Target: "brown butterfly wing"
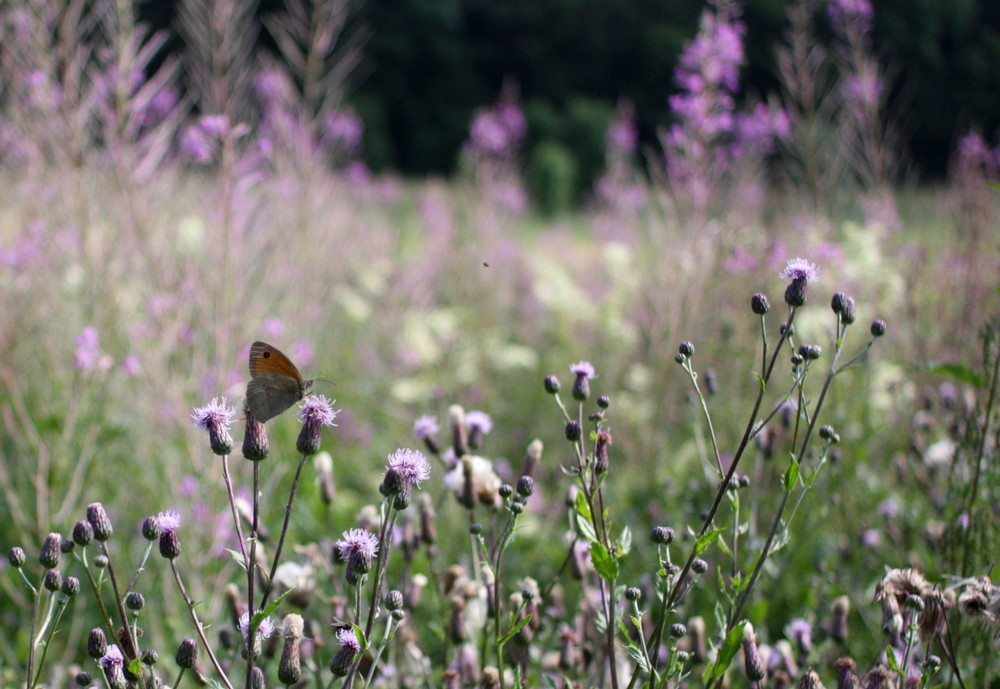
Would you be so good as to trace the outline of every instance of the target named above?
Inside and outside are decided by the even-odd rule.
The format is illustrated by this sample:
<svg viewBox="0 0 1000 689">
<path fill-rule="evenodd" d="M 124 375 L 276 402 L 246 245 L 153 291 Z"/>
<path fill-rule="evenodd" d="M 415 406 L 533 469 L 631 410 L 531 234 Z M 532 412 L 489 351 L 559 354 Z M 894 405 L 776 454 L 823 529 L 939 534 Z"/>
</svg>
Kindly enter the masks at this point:
<svg viewBox="0 0 1000 689">
<path fill-rule="evenodd" d="M 269 373 L 262 373 L 253 378 L 247 385 L 247 405 L 253 417 L 258 421 L 263 423 L 280 414 L 286 410 L 292 405 L 303 398 L 306 386 L 285 375 Z"/>
<path fill-rule="evenodd" d="M 249 359 L 249 368 L 252 379 L 265 374 L 274 374 L 288 376 L 301 385 L 304 381 L 296 366 L 280 350 L 264 342 L 258 341 L 251 344 Z"/>
</svg>

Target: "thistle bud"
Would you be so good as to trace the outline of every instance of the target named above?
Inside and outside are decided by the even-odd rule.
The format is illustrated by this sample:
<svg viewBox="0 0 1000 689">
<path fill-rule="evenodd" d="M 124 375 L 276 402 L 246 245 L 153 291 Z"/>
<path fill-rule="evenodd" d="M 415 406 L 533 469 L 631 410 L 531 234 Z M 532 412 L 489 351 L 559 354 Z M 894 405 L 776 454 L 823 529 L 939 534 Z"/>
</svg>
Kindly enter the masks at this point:
<svg viewBox="0 0 1000 689">
<path fill-rule="evenodd" d="M 155 516 L 148 516 L 143 521 L 141 527 L 141 532 L 144 539 L 151 541 L 158 539 L 160 532 L 159 522 Z"/>
<path fill-rule="evenodd" d="M 55 592 L 59 590 L 62 584 L 62 577 L 61 572 L 57 569 L 48 569 L 43 576 L 43 585 L 45 589 L 51 592 Z"/>
<path fill-rule="evenodd" d="M 88 635 L 87 648 L 87 652 L 90 657 L 94 659 L 98 659 L 102 657 L 107 653 L 108 647 L 105 634 L 103 630 L 99 628 L 93 628 Z"/>
<path fill-rule="evenodd" d="M 572 392 L 573 398 L 579 401 L 583 401 L 587 399 L 590 393 L 589 380 L 595 376 L 595 372 L 593 367 L 589 362 L 582 361 L 571 366 L 570 369 L 575 376 Z"/>
<path fill-rule="evenodd" d="M 22 547 L 14 546 L 8 552 L 8 561 L 10 565 L 16 569 L 22 568 L 26 560 L 26 554 Z"/>
<path fill-rule="evenodd" d="M 526 498 L 534 493 L 534 482 L 531 477 L 523 475 L 518 478 L 515 489 L 518 495 Z"/>
<path fill-rule="evenodd" d="M 795 277 L 786 289 L 784 297 L 786 304 L 792 307 L 801 307 L 806 303 L 807 291 L 807 280 L 803 277 Z"/>
<path fill-rule="evenodd" d="M 872 322 L 870 327 L 870 331 L 872 336 L 877 338 L 885 335 L 887 327 L 885 322 L 880 319 Z"/>
<path fill-rule="evenodd" d="M 582 429 L 579 422 L 572 420 L 566 424 L 565 433 L 566 438 L 571 442 L 575 442 L 579 440 L 582 434 Z"/>
<path fill-rule="evenodd" d="M 75 525 L 72 534 L 73 541 L 82 547 L 86 546 L 94 539 L 94 531 L 90 522 L 86 520 L 80 520 Z"/>
<path fill-rule="evenodd" d="M 303 618 L 297 614 L 290 614 L 285 617 L 283 624 L 284 636 L 284 643 L 278 669 L 278 680 L 285 685 L 292 685 L 298 682 L 301 677 L 301 641 L 303 637 L 304 623 Z"/>
<path fill-rule="evenodd" d="M 692 357 L 695 351 L 694 345 L 689 341 L 683 341 L 679 346 L 679 353 L 684 357 L 688 359 Z"/>
<path fill-rule="evenodd" d="M 668 545 L 675 539 L 675 532 L 671 527 L 665 526 L 656 526 L 651 529 L 650 534 L 650 539 L 654 544 L 663 545 Z"/>
<path fill-rule="evenodd" d="M 155 665 L 159 662 L 159 653 L 154 649 L 148 649 L 143 652 L 141 658 L 141 662 L 145 665 L 151 667 Z"/>
<path fill-rule="evenodd" d="M 68 576 L 63 579 L 61 589 L 63 594 L 70 598 L 75 596 L 81 591 L 81 584 L 78 578 L 72 576 Z"/>
<path fill-rule="evenodd" d="M 854 671 L 857 665 L 853 659 L 847 656 L 843 656 L 834 661 L 834 667 L 837 672 L 837 689 L 857 689 L 859 686 L 859 681 Z"/>
<path fill-rule="evenodd" d="M 610 433 L 606 431 L 600 431 L 597 435 L 597 441 L 595 445 L 594 456 L 594 470 L 599 476 L 607 473 L 609 469 L 609 458 L 608 447 L 612 441 L 612 437 Z"/>
<path fill-rule="evenodd" d="M 559 391 L 561 386 L 557 376 L 549 374 L 544 378 L 544 387 L 546 392 L 553 395 L 557 394 Z"/>
<path fill-rule="evenodd" d="M 93 529 L 95 539 L 100 542 L 105 542 L 111 537 L 113 530 L 110 519 L 105 509 L 101 503 L 96 502 L 89 505 L 86 512 L 88 521 L 90 522 Z"/>
<path fill-rule="evenodd" d="M 624 595 L 627 601 L 633 602 L 638 601 L 641 597 L 641 590 L 637 587 L 627 587 L 624 592 Z"/>
<path fill-rule="evenodd" d="M 402 608 L 404 603 L 403 596 L 401 592 L 397 590 L 390 590 L 384 597 L 384 604 L 387 610 L 392 611 L 398 610 Z"/>
<path fill-rule="evenodd" d="M 76 684 L 81 687 L 85 687 L 90 686 L 93 680 L 91 673 L 85 671 L 81 671 L 75 675 L 75 680 Z"/>
<path fill-rule="evenodd" d="M 132 612 L 139 612 L 144 606 L 144 596 L 140 593 L 133 591 L 127 594 L 125 598 L 125 607 Z"/>
<path fill-rule="evenodd" d="M 247 406 L 244 406 L 245 424 L 245 431 L 242 448 L 243 456 L 250 461 L 262 461 L 266 459 L 269 453 L 269 441 L 265 425 L 257 420 L 252 414 Z"/>
<path fill-rule="evenodd" d="M 536 468 L 541 459 L 544 446 L 541 440 L 535 439 L 528 446 L 523 467 L 521 471 L 521 476 L 526 476 L 533 479 Z"/>
<path fill-rule="evenodd" d="M 765 667 L 760 655 L 757 643 L 757 638 L 753 627 L 749 622 L 744 625 L 744 633 L 742 641 L 742 647 L 744 659 L 744 668 L 747 678 L 752 682 L 760 682 L 765 677 Z"/>
<path fill-rule="evenodd" d="M 50 533 L 44 540 L 39 553 L 39 561 L 42 566 L 50 569 L 58 566 L 60 559 L 62 537 L 57 533 Z"/>
<path fill-rule="evenodd" d="M 765 295 L 758 292 L 751 297 L 751 308 L 753 313 L 757 315 L 765 315 L 770 309 L 769 301 Z"/>
</svg>

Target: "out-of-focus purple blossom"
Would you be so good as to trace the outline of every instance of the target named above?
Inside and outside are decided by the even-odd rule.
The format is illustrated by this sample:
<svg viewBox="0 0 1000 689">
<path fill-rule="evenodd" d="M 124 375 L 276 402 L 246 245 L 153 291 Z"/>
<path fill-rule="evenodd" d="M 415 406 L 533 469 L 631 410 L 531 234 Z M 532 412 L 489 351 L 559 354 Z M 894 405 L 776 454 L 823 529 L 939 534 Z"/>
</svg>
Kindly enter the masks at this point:
<svg viewBox="0 0 1000 689">
<path fill-rule="evenodd" d="M 492 430 L 493 424 L 491 417 L 486 412 L 475 410 L 466 413 L 465 418 L 467 428 L 472 429 L 477 429 L 483 434 L 487 434 Z"/>
<path fill-rule="evenodd" d="M 325 125 L 324 140 L 332 147 L 344 150 L 351 155 L 362 151 L 364 126 L 357 114 L 350 110 L 342 109 L 329 113 L 325 119 Z"/>
<path fill-rule="evenodd" d="M 206 136 L 220 140 L 228 134 L 230 130 L 230 124 L 229 119 L 226 115 L 216 114 L 214 115 L 204 115 L 199 119 L 198 126 Z"/>
<path fill-rule="evenodd" d="M 801 652 L 807 653 L 813 648 L 812 637 L 812 625 L 806 620 L 802 618 L 795 618 L 790 622 L 786 631 L 790 641 L 794 643 Z"/>
<path fill-rule="evenodd" d="M 215 150 L 212 142 L 197 125 L 187 126 L 181 135 L 180 144 L 183 152 L 191 161 L 202 164 L 209 163 L 213 159 Z"/>
<path fill-rule="evenodd" d="M 501 101 L 492 107 L 479 110 L 474 116 L 470 129 L 469 138 L 465 144 L 465 149 L 476 155 L 501 157 L 515 154 L 519 149 L 527 132 L 526 121 L 513 95 L 508 91 L 501 96 Z"/>
<path fill-rule="evenodd" d="M 692 91 L 698 91 L 702 88 L 690 88 L 700 80 L 704 81 L 701 87 L 713 87 L 722 86 L 731 93 L 739 89 L 739 70 L 745 59 L 742 38 L 746 28 L 741 22 L 735 21 L 730 12 L 720 10 L 717 14 L 707 11 L 702 15 L 701 26 L 698 36 L 684 48 L 680 57 L 678 70 L 675 76 L 678 82 L 685 85 Z"/>
<path fill-rule="evenodd" d="M 122 368 L 127 375 L 137 375 L 141 370 L 141 364 L 139 359 L 135 354 L 130 354 L 123 359 L 121 363 Z"/>
<path fill-rule="evenodd" d="M 873 26 L 874 13 L 870 0 L 830 0 L 827 5 L 827 12 L 834 30 L 841 35 L 845 35 L 854 28 L 863 32 L 869 31 Z"/>
<path fill-rule="evenodd" d="M 176 89 L 169 87 L 165 87 L 156 92 L 149 101 L 147 106 L 142 114 L 142 124 L 146 127 L 151 127 L 163 121 L 177 106 L 179 102 L 179 97 Z"/>
<path fill-rule="evenodd" d="M 92 326 L 87 326 L 84 330 L 76 339 L 76 347 L 73 365 L 77 370 L 86 371 L 92 371 L 96 370 L 107 371 L 113 366 L 113 359 L 100 351 L 99 336 L 96 329 Z"/>
<path fill-rule="evenodd" d="M 606 140 L 608 146 L 623 152 L 630 153 L 635 151 L 638 141 L 638 132 L 634 121 L 630 120 L 615 119 L 609 127 L 606 134 Z"/>
<path fill-rule="evenodd" d="M 272 316 L 265 319 L 263 323 L 263 329 L 265 334 L 270 338 L 275 339 L 279 339 L 283 336 L 284 330 L 284 325 L 281 319 L 275 316 Z"/>
<path fill-rule="evenodd" d="M 957 517 L 956 522 L 957 526 L 963 531 L 968 531 L 970 524 L 970 518 L 968 512 L 963 512 Z"/>
<path fill-rule="evenodd" d="M 891 496 L 881 502 L 878 507 L 878 513 L 885 519 L 889 521 L 895 520 L 899 513 L 900 509 L 899 501 Z"/>
<path fill-rule="evenodd" d="M 436 418 L 432 415 L 422 415 L 416 419 L 414 423 L 413 432 L 415 438 L 422 440 L 426 438 L 435 436 L 440 430 L 439 424 Z"/>
<path fill-rule="evenodd" d="M 862 534 L 861 539 L 862 545 L 867 548 L 874 549 L 879 547 L 881 543 L 881 536 L 880 532 L 874 529 L 866 529 Z"/>
<path fill-rule="evenodd" d="M 756 270 L 758 266 L 758 259 L 750 252 L 740 246 L 736 246 L 733 250 L 732 254 L 726 263 L 725 269 L 727 273 L 746 273 Z"/>
<path fill-rule="evenodd" d="M 862 106 L 866 109 L 875 109 L 879 104 L 882 91 L 882 85 L 878 74 L 873 71 L 865 71 L 861 73 L 848 76 L 844 85 L 844 94 L 849 100 Z"/>
<path fill-rule="evenodd" d="M 737 141 L 740 146 L 764 153 L 771 153 L 774 149 L 775 142 L 787 140 L 790 134 L 791 120 L 787 111 L 782 108 L 771 108 L 763 103 L 758 103 L 752 110 L 738 115 L 737 120 Z"/>
<path fill-rule="evenodd" d="M 369 168 L 363 163 L 359 161 L 353 161 L 346 166 L 345 171 L 347 178 L 353 185 L 361 187 L 369 186 L 372 182 L 372 174 Z"/>
<path fill-rule="evenodd" d="M 257 95 L 266 107 L 276 104 L 287 104 L 291 99 L 292 86 L 286 73 L 276 69 L 265 69 L 259 74 L 254 84 L 254 89 Z"/>
<path fill-rule="evenodd" d="M 308 340 L 301 339 L 292 343 L 288 349 L 289 354 L 293 360 L 297 362 L 298 366 L 303 367 L 310 366 L 315 360 L 315 351 L 312 345 Z"/>
</svg>

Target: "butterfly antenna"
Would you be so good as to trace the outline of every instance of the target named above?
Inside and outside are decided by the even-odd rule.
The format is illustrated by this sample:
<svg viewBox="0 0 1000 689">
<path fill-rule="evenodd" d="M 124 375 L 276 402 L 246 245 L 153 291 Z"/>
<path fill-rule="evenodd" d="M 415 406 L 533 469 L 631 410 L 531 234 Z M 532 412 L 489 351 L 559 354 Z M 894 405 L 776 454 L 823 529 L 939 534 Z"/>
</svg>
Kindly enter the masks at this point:
<svg viewBox="0 0 1000 689">
<path fill-rule="evenodd" d="M 336 383 L 328 379 L 321 377 L 316 377 L 312 379 L 315 382 L 321 382 L 329 384 L 334 386 L 337 384 Z"/>
</svg>

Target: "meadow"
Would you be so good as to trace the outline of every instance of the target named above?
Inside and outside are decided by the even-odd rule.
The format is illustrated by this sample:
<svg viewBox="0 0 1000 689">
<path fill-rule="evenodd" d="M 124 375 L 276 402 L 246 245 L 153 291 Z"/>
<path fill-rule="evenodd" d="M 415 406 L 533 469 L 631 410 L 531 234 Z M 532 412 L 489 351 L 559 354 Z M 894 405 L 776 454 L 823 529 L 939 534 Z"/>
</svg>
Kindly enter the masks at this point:
<svg viewBox="0 0 1000 689">
<path fill-rule="evenodd" d="M 210 26 L 235 40 L 195 39 L 192 102 L 171 91 L 180 71 L 169 61 L 147 74 L 160 37 L 141 33 L 127 3 L 97 3 L 94 47 L 66 60 L 81 34 L 58 13 L 59 33 L 43 31 L 52 2 L 8 7 L 0 176 L 0 541 L 8 555 L 0 572 L 0 686 L 18 686 L 611 687 L 985 687 L 995 685 L 1000 593 L 990 579 L 997 557 L 998 227 L 1000 155 L 975 133 L 960 138 L 950 178 L 931 185 L 905 181 L 878 94 L 857 89 L 874 70 L 860 2 L 832 16 L 841 44 L 825 65 L 842 79 L 812 109 L 806 61 L 787 45 L 784 102 L 736 106 L 738 55 L 717 48 L 740 38 L 736 16 L 709 11 L 678 72 L 677 118 L 656 154 L 638 149 L 626 103 L 608 130 L 606 171 L 581 207 L 546 214 L 518 154 L 525 126 L 512 91 L 477 113 L 455 179 L 405 180 L 364 168 L 350 111 L 309 103 L 309 79 L 260 64 L 240 45 L 238 4 L 190 3 L 236 13 Z M 244 411 L 251 343 L 263 340 L 283 351 L 313 384 L 312 395 L 262 425 Z"/>
</svg>

